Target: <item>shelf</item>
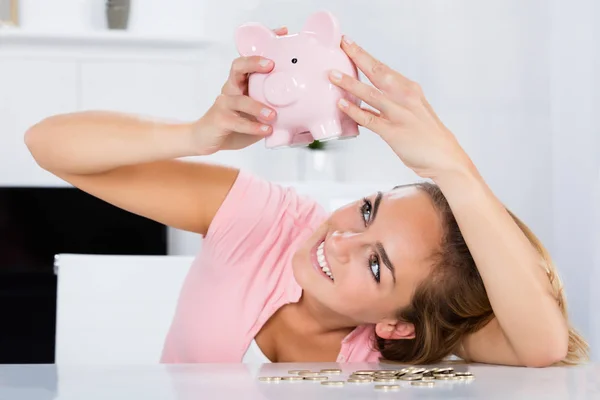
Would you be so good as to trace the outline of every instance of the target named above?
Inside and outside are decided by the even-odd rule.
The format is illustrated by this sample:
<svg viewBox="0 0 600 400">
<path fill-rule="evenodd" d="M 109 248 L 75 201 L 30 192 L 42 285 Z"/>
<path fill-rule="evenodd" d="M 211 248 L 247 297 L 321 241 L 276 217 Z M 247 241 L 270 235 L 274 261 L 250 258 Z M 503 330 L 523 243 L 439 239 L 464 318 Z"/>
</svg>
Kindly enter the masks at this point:
<svg viewBox="0 0 600 400">
<path fill-rule="evenodd" d="M 107 47 L 165 48 L 174 49 L 195 49 L 207 47 L 214 42 L 206 38 L 199 36 L 149 34 L 115 30 L 80 32 L 29 31 L 16 28 L 4 27 L 0 29 L 0 47 L 7 46 L 29 46 L 84 46 Z"/>
</svg>

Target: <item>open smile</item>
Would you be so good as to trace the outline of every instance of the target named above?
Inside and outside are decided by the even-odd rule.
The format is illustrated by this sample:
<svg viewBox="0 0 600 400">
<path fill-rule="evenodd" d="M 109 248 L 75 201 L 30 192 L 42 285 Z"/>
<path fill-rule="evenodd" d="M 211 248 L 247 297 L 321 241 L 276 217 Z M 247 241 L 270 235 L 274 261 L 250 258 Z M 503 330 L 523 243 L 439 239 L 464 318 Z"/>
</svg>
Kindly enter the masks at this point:
<svg viewBox="0 0 600 400">
<path fill-rule="evenodd" d="M 322 240 L 320 244 L 313 249 L 311 256 L 313 263 L 313 265 L 317 271 L 325 277 L 334 282 L 334 279 L 330 265 L 327 260 L 324 247 L 326 241 Z"/>
</svg>

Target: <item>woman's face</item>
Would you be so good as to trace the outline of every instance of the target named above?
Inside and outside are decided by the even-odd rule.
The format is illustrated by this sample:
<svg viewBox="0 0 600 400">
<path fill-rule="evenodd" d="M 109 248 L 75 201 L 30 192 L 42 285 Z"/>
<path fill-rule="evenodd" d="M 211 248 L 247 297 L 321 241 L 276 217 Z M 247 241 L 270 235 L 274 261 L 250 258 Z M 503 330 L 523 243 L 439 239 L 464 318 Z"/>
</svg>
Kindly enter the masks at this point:
<svg viewBox="0 0 600 400">
<path fill-rule="evenodd" d="M 384 193 L 377 193 L 336 210 L 295 254 L 293 260 L 294 275 L 306 295 L 334 313 L 358 324 L 371 323 L 375 324 L 394 317 L 397 310 L 408 305 L 415 289 L 431 270 L 431 256 L 440 244 L 442 232 L 441 221 L 427 194 L 413 186 L 406 186 Z"/>
</svg>

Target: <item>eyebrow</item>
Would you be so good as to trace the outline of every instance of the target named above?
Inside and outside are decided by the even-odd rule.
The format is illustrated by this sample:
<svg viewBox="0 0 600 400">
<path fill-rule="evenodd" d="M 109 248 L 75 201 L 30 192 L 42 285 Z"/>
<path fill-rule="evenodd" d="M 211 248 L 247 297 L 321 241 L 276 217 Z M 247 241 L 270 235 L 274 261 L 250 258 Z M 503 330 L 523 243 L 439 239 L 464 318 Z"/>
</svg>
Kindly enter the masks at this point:
<svg viewBox="0 0 600 400">
<path fill-rule="evenodd" d="M 377 242 L 376 247 L 381 256 L 382 260 L 385 266 L 391 271 L 394 284 L 396 283 L 395 269 L 388 256 L 381 242 Z M 374 202 L 372 222 L 374 222 L 377 215 L 377 212 L 381 203 L 383 194 L 379 191 Z"/>
</svg>

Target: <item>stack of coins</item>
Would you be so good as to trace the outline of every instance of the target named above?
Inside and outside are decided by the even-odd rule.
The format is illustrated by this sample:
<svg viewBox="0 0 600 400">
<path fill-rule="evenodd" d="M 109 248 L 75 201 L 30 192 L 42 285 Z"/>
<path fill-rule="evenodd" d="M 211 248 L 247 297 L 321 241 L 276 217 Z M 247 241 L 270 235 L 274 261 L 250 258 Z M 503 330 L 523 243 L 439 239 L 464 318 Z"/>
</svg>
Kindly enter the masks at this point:
<svg viewBox="0 0 600 400">
<path fill-rule="evenodd" d="M 289 376 L 277 377 L 260 377 L 259 380 L 263 382 L 296 381 L 319 381 L 323 386 L 338 387 L 343 387 L 346 383 L 358 385 L 365 385 L 374 383 L 374 390 L 391 391 L 401 389 L 399 383 L 404 380 L 412 386 L 425 387 L 434 387 L 437 381 L 460 381 L 473 380 L 475 376 L 470 372 L 455 372 L 454 368 L 448 367 L 429 368 L 417 367 L 409 367 L 398 370 L 393 369 L 373 370 L 358 370 L 351 373 L 346 380 L 330 380 L 328 375 L 342 375 L 342 369 L 323 369 L 319 371 L 299 370 L 288 370 Z"/>
</svg>

